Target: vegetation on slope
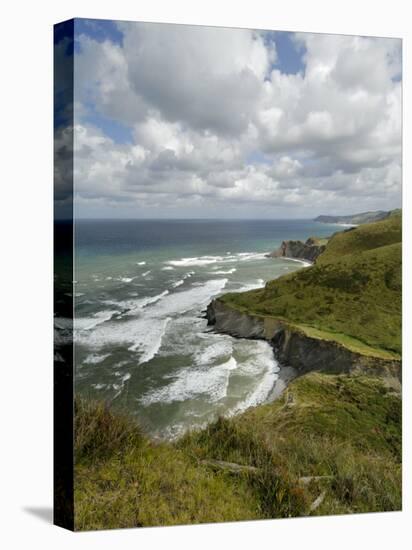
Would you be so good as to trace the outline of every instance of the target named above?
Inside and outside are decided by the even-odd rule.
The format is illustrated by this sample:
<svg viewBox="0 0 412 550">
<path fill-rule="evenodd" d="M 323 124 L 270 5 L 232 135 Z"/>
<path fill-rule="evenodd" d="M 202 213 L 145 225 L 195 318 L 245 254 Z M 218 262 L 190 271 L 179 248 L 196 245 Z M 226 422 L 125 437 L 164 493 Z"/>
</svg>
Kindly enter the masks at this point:
<svg viewBox="0 0 412 550">
<path fill-rule="evenodd" d="M 382 352 L 398 358 L 401 352 L 401 216 L 398 214 L 376 223 L 361 226 L 355 229 L 335 234 L 329 241 L 324 252 L 313 266 L 276 279 L 266 284 L 265 288 L 242 293 L 230 293 L 218 298 L 231 306 L 249 312 L 279 318 L 303 327 L 316 329 L 320 338 L 323 330 L 329 340 L 334 332 L 337 340 L 345 345 L 345 337 L 351 339 L 352 347 L 358 340 L 360 353 L 364 345 L 368 346 L 370 355 L 375 350 L 378 357 Z"/>
<path fill-rule="evenodd" d="M 188 448 L 200 458 L 209 457 L 259 466 L 266 461 L 267 467 L 262 467 L 262 475 L 276 472 L 280 479 L 287 480 L 295 499 L 288 509 L 292 516 L 307 514 L 311 505 L 321 493 L 326 497 L 314 514 L 331 514 L 373 511 L 396 510 L 401 508 L 401 397 L 381 380 L 369 377 L 312 373 L 295 379 L 280 400 L 251 409 L 238 417 L 220 420 L 199 433 L 186 436 L 179 445 Z M 266 510 L 269 517 L 278 517 L 279 494 L 274 489 L 276 481 L 262 480 L 261 497 L 268 506 Z"/>
<path fill-rule="evenodd" d="M 397 213 L 379 222 L 364 225 L 345 231 L 335 233 L 329 241 L 324 253 L 319 257 L 316 263 L 320 265 L 338 260 L 344 256 L 350 254 L 358 254 L 373 249 L 397 243 L 401 243 L 402 239 L 402 233 L 401 214 Z"/>
<path fill-rule="evenodd" d="M 153 443 L 142 432 L 133 419 L 123 414 L 111 411 L 104 403 L 83 400 L 79 398 L 76 402 L 75 447 L 75 530 L 84 530 L 226 521 L 249 520 L 260 518 L 257 498 L 246 483 L 234 484 L 232 480 L 222 473 L 213 474 L 207 467 L 199 467 L 189 454 L 168 443 Z"/>
<path fill-rule="evenodd" d="M 258 519 L 309 515 L 398 510 L 401 506 L 401 403 L 399 395 L 380 380 L 367 377 L 324 375 L 312 373 L 295 380 L 281 399 L 273 403 L 251 409 L 242 415 L 229 419 L 221 418 L 203 430 L 187 435 L 175 443 L 153 443 L 144 435 L 132 419 L 109 410 L 104 404 L 77 400 L 76 415 L 75 524 L 77 530 Z M 232 462 L 243 467 L 234 472 Z"/>
</svg>

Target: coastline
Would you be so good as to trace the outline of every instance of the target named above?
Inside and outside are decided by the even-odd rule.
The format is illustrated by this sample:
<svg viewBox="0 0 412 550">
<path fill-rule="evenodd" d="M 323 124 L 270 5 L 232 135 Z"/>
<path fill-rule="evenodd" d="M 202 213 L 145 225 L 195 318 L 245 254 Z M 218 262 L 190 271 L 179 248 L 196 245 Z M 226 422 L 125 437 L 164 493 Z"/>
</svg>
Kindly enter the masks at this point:
<svg viewBox="0 0 412 550">
<path fill-rule="evenodd" d="M 400 235 L 401 217 L 393 216 L 380 222 L 362 225 L 352 231 L 336 232 L 329 241 L 319 266 L 306 270 L 299 269 L 294 276 L 285 279 L 281 277 L 269 283 L 258 293 L 251 292 L 241 295 L 228 293 L 212 300 L 207 309 L 208 324 L 213 325 L 215 330 L 235 337 L 266 340 L 272 347 L 279 366 L 293 367 L 298 376 L 314 371 L 334 374 L 353 373 L 397 379 L 400 385 L 402 378 L 402 362 L 399 343 L 388 339 L 385 326 L 397 318 L 400 286 L 397 278 L 400 264 Z M 379 323 L 364 326 L 358 322 L 357 331 L 353 329 L 354 294 L 363 292 L 364 306 L 379 315 Z M 291 380 L 286 372 L 273 392 L 277 396 Z M 384 312 L 376 308 L 377 296 L 387 304 Z M 357 277 L 349 278 L 355 282 L 348 286 L 348 276 L 352 271 Z M 299 258 L 289 258 L 304 265 L 308 262 Z M 321 323 L 319 313 L 324 314 L 328 322 Z M 358 316 L 362 319 L 363 309 L 358 308 Z M 347 254 L 353 248 L 354 254 Z M 340 317 L 337 322 L 333 315 Z"/>
<path fill-rule="evenodd" d="M 77 432 L 84 436 L 76 439 L 76 484 L 80 498 L 76 512 L 76 525 L 80 528 L 99 528 L 110 519 L 112 525 L 135 526 L 187 524 L 188 520 L 201 522 L 230 521 L 349 513 L 395 511 L 402 508 L 402 414 L 401 351 L 394 335 L 387 346 L 387 318 L 381 309 L 374 311 L 374 305 L 385 306 L 395 320 L 399 301 L 399 229 L 384 235 L 371 255 L 370 242 L 376 244 L 376 233 L 381 226 L 373 225 L 370 230 L 375 239 L 370 240 L 367 229 L 336 233 L 323 260 L 312 269 L 303 269 L 304 260 L 291 258 L 303 265 L 295 274 L 269 281 L 263 289 L 219 294 L 207 305 L 206 316 L 210 332 L 229 335 L 236 339 L 266 341 L 267 354 L 276 360 L 277 378 L 267 385 L 261 401 L 231 414 L 224 414 L 202 428 L 190 430 L 175 439 L 154 440 L 133 420 L 111 412 L 103 402 L 95 404 L 81 400 L 76 413 Z M 295 310 L 283 308 L 282 297 L 299 311 L 311 313 L 324 305 L 334 304 L 335 313 L 348 329 L 346 333 L 328 325 L 315 328 L 303 314 L 293 317 Z M 363 291 L 366 297 L 358 310 L 359 320 L 364 310 L 381 315 L 381 339 L 375 341 L 365 338 L 360 326 L 354 333 L 353 304 L 361 300 Z M 138 480 L 138 496 L 135 483 L 127 484 L 126 491 L 119 493 L 119 483 L 126 479 Z M 356 272 L 355 288 L 345 286 L 352 273 Z M 89 479 L 101 479 L 106 481 L 96 487 Z M 96 433 L 93 428 L 98 421 L 103 428 Z M 129 458 L 119 462 L 119 452 Z M 344 311 L 348 293 L 352 299 Z"/>
<path fill-rule="evenodd" d="M 315 264 L 312 262 L 308 260 L 306 260 L 295 258 L 283 256 L 284 257 L 278 257 L 278 259 L 291 261 L 294 262 L 300 263 L 304 266 L 302 267 L 309 267 Z"/>
<path fill-rule="evenodd" d="M 266 400 L 261 404 L 271 403 L 280 398 L 285 390 L 291 382 L 299 376 L 298 372 L 295 368 L 288 366 L 283 366 L 279 364 L 280 369 L 278 374 L 278 378 L 275 382 L 270 394 Z M 276 359 L 275 352 L 274 354 Z"/>
</svg>

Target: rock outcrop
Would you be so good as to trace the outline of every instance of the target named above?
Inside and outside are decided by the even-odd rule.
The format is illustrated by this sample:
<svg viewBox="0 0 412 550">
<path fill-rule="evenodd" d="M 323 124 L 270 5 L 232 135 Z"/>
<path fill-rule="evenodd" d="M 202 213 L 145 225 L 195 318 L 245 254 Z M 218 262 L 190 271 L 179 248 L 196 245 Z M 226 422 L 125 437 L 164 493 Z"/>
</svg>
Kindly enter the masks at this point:
<svg viewBox="0 0 412 550">
<path fill-rule="evenodd" d="M 325 250 L 326 246 L 325 244 L 320 244 L 313 238 L 309 238 L 304 242 L 297 240 L 296 241 L 292 240 L 283 241 L 280 247 L 276 250 L 268 254 L 268 257 L 276 258 L 277 257 L 283 257 L 308 261 L 313 263 L 321 253 Z"/>
<path fill-rule="evenodd" d="M 254 314 L 246 313 L 231 307 L 219 299 L 215 299 L 209 305 L 206 313 L 209 325 L 213 325 L 217 331 L 241 338 L 264 339 L 272 344 L 275 354 L 281 365 L 293 367 L 299 375 L 312 371 L 318 371 L 335 374 L 340 373 L 359 372 L 391 378 L 401 379 L 401 361 L 394 359 L 385 359 L 361 354 L 349 349 L 335 341 L 309 336 L 302 330 L 281 320 Z"/>
</svg>

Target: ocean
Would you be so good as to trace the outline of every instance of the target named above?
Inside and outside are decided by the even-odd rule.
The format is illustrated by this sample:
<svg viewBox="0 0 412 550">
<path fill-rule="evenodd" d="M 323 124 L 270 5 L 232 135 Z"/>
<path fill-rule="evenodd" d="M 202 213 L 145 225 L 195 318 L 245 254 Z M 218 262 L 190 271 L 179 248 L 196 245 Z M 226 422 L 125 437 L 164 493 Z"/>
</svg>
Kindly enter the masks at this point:
<svg viewBox="0 0 412 550">
<path fill-rule="evenodd" d="M 304 263 L 292 260 L 267 258 L 264 254 L 276 249 L 284 239 L 306 240 L 310 235 L 327 236 L 337 230 L 337 226 L 304 220 L 75 220 L 75 392 L 91 397 L 107 400 L 132 414 L 153 438 L 172 439 L 191 429 L 202 427 L 222 415 L 233 415 L 267 400 L 278 376 L 279 368 L 268 342 L 237 339 L 214 333 L 204 317 L 206 306 L 213 297 L 225 292 L 238 292 L 263 286 L 267 281 L 304 267 Z"/>
</svg>

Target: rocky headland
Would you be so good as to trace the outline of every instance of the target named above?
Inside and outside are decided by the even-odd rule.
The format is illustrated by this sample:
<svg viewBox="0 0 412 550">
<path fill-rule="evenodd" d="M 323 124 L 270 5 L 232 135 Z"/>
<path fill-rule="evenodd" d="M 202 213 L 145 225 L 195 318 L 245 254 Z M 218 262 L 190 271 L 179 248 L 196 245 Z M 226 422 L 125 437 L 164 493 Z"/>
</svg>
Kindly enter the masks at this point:
<svg viewBox="0 0 412 550">
<path fill-rule="evenodd" d="M 242 293 L 227 294 L 212 300 L 207 309 L 207 321 L 217 331 L 241 338 L 266 339 L 273 347 L 275 355 L 281 366 L 293 367 L 298 375 L 313 371 L 329 373 L 359 373 L 401 380 L 400 316 L 401 288 L 401 214 L 395 212 L 380 222 L 360 226 L 349 231 L 338 232 L 323 242 L 311 237 L 304 244 L 300 241 L 284 241 L 279 249 L 268 256 L 297 258 L 313 262 L 319 258 L 315 265 L 269 282 L 264 288 Z"/>
<path fill-rule="evenodd" d="M 286 240 L 281 243 L 280 247 L 267 255 L 268 257 L 275 258 L 281 257 L 301 260 L 313 263 L 321 253 L 325 250 L 328 239 L 318 239 L 314 237 L 310 237 L 304 242 L 297 240 Z"/>
</svg>

